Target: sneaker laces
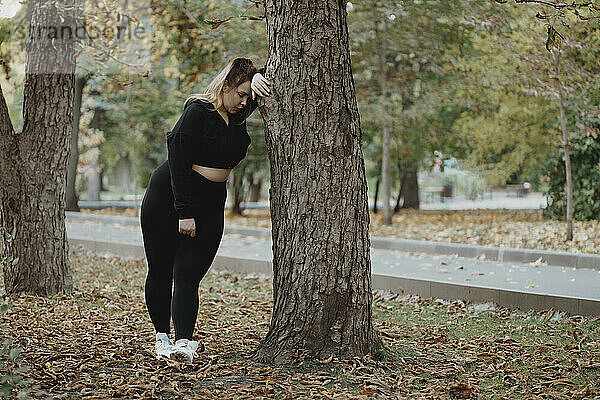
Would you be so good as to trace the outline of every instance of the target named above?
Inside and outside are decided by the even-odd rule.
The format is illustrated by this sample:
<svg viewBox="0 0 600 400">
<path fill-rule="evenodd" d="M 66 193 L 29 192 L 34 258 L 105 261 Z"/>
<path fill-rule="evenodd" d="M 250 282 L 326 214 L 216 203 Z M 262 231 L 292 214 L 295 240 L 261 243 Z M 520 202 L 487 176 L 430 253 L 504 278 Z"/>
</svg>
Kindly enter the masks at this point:
<svg viewBox="0 0 600 400">
<path fill-rule="evenodd" d="M 184 351 L 185 352 L 189 351 L 192 355 L 194 357 L 199 357 L 199 356 L 196 350 L 198 349 L 198 342 L 196 341 L 189 340 L 186 342 L 180 342 L 175 344 L 174 346 L 174 350 L 180 349 Z"/>
</svg>

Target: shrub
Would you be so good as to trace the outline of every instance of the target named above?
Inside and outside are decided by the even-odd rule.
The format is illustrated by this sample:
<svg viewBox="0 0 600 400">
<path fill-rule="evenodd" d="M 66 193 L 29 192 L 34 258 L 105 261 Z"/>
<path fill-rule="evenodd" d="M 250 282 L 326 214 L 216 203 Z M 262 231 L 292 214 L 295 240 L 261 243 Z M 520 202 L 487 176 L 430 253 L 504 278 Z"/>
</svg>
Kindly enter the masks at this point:
<svg viewBox="0 0 600 400">
<path fill-rule="evenodd" d="M 596 219 L 600 219 L 600 136 L 597 128 L 588 129 L 580 135 L 570 140 L 569 149 L 571 164 L 573 187 L 573 214 L 575 219 L 580 221 Z M 544 164 L 546 170 L 549 187 L 545 194 L 548 200 L 548 206 L 543 212 L 544 217 L 566 217 L 566 194 L 565 190 L 566 178 L 564 160 L 564 151 L 562 147 L 551 154 Z"/>
</svg>

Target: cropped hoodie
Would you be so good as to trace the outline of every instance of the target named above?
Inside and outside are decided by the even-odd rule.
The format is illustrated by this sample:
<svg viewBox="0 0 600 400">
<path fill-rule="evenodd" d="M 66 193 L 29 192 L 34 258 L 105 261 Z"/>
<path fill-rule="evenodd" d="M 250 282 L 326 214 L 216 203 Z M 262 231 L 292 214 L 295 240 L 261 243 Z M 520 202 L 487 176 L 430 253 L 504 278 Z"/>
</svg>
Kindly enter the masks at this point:
<svg viewBox="0 0 600 400">
<path fill-rule="evenodd" d="M 192 164 L 208 167 L 233 169 L 240 161 L 246 157 L 247 149 L 251 142 L 250 136 L 248 135 L 244 115 L 250 115 L 257 107 L 257 100 L 250 97 L 246 108 L 235 114 L 228 114 L 229 120 L 229 127 L 211 103 L 198 99 L 191 99 L 185 103 L 183 113 L 171 131 L 167 132 L 168 161 L 171 178 L 171 185 L 175 201 L 175 209 L 180 219 L 192 218 L 194 214 L 194 204 L 192 179 L 197 172 L 192 169 Z"/>
</svg>

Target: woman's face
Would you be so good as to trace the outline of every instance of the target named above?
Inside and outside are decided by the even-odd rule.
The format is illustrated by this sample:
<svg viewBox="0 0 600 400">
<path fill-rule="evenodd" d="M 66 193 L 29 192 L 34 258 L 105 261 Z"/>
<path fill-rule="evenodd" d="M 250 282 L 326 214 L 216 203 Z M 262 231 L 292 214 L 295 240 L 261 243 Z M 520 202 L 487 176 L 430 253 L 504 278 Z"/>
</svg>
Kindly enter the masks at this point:
<svg viewBox="0 0 600 400">
<path fill-rule="evenodd" d="M 222 97 L 223 95 L 223 105 L 227 112 L 231 114 L 237 113 L 243 109 L 247 104 L 251 95 L 251 85 L 250 81 L 246 81 L 234 88 L 230 87 L 226 82 L 224 83 Z"/>
</svg>

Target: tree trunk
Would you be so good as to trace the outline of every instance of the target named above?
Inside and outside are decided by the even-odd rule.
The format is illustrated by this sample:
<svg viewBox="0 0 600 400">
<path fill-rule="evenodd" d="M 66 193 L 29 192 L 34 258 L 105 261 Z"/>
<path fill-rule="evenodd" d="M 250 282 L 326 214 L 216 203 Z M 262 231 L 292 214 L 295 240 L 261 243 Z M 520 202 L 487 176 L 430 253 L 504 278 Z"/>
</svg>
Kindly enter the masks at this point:
<svg viewBox="0 0 600 400">
<path fill-rule="evenodd" d="M 81 105 L 83 89 L 87 81 L 87 77 L 83 76 L 81 77 L 77 77 L 75 81 L 75 87 L 73 107 L 73 124 L 71 137 L 69 158 L 67 168 L 66 197 L 66 211 L 79 211 L 78 202 L 78 197 L 76 191 L 76 183 L 78 160 L 79 156 L 78 143 L 79 124 L 81 113 Z"/>
<path fill-rule="evenodd" d="M 401 177 L 400 182 L 400 189 L 398 192 L 397 198 L 396 199 L 396 203 L 393 211 L 395 215 L 402 208 L 401 205 L 402 196 L 404 180 L 405 179 L 405 175 L 401 169 L 401 168 L 400 164 L 398 167 L 399 169 L 399 173 Z"/>
<path fill-rule="evenodd" d="M 241 207 L 241 203 L 243 200 L 243 169 L 236 169 L 233 173 L 233 196 L 232 213 L 236 215 L 242 215 L 243 211 Z"/>
<path fill-rule="evenodd" d="M 272 220 L 274 305 L 269 331 L 255 353 L 258 360 L 278 364 L 290 361 L 299 350 L 318 358 L 333 356 L 345 358 L 372 353 L 375 336 L 372 320 L 372 294 L 367 186 L 361 144 L 360 124 L 350 61 L 345 1 L 266 1 L 266 14 L 270 56 L 266 71 L 272 85 L 272 96 L 260 100 L 271 169 L 270 204 Z"/>
<path fill-rule="evenodd" d="M 64 218 L 66 170 L 73 119 L 73 108 L 76 37 L 69 37 L 68 30 L 75 33 L 76 19 L 72 6 L 79 6 L 78 1 L 64 1 L 32 0 L 29 4 L 32 16 L 29 30 L 24 91 L 23 132 L 14 133 L 1 87 L 0 92 L 0 223 L 1 233 L 10 233 L 15 239 L 9 244 L 3 244 L 2 255 L 18 257 L 16 265 L 4 265 L 4 280 L 6 293 L 11 296 L 23 293 L 50 295 L 60 292 L 71 292 L 73 287 Z M 57 37 L 48 34 L 49 27 L 57 27 Z M 57 4 L 67 8 L 61 12 L 62 20 L 57 10 Z"/>
<path fill-rule="evenodd" d="M 402 208 L 408 208 L 419 209 L 420 207 L 419 191 L 417 175 L 417 169 L 411 166 L 403 175 L 403 180 L 401 184 L 401 194 L 404 200 Z"/>
<path fill-rule="evenodd" d="M 372 5 L 372 13 L 374 26 L 376 46 L 379 60 L 380 105 L 382 110 L 381 114 L 382 138 L 382 167 L 383 207 L 383 225 L 392 225 L 392 214 L 390 206 L 391 191 L 389 162 L 390 158 L 390 133 L 388 117 L 386 110 L 386 104 L 390 101 L 387 97 L 386 66 L 386 54 L 385 43 L 380 34 L 379 29 L 380 18 L 377 11 L 377 1 L 373 0 Z"/>
<path fill-rule="evenodd" d="M 263 183 L 263 179 L 261 176 L 259 179 L 255 181 L 253 180 L 251 185 L 250 188 L 250 192 L 249 201 L 252 202 L 259 202 L 261 198 L 260 194 L 261 194 L 262 187 Z"/>
<path fill-rule="evenodd" d="M 131 175 L 131 162 L 128 155 L 122 155 L 117 163 L 115 167 L 115 171 L 116 185 L 118 190 L 124 192 L 130 192 L 133 188 Z"/>
<path fill-rule="evenodd" d="M 373 213 L 377 214 L 376 213 L 378 212 L 378 208 L 377 204 L 378 200 L 380 185 L 380 177 L 377 177 L 375 192 L 374 199 Z"/>
<path fill-rule="evenodd" d="M 567 241 L 573 240 L 573 196 L 572 175 L 569 148 L 569 140 L 566 122 L 566 117 L 562 85 L 560 78 L 559 54 L 557 49 L 554 49 L 553 54 L 556 78 L 555 76 L 556 87 L 558 92 L 562 134 L 563 138 L 563 144 L 565 164 L 566 179 L 566 183 L 567 211 L 566 215 L 567 227 Z"/>
<path fill-rule="evenodd" d="M 90 150 L 92 153 L 92 158 L 87 170 L 87 201 L 100 201 L 101 184 L 101 174 L 99 162 L 100 156 L 99 145 Z M 90 123 L 90 128 L 101 129 L 101 113 L 104 111 L 98 107 L 94 109 L 94 114 Z"/>
</svg>

